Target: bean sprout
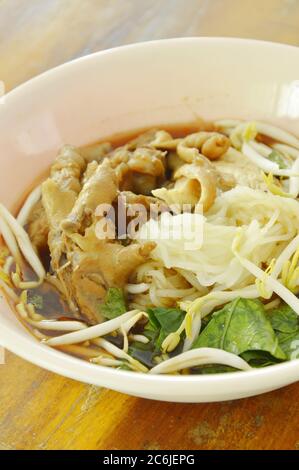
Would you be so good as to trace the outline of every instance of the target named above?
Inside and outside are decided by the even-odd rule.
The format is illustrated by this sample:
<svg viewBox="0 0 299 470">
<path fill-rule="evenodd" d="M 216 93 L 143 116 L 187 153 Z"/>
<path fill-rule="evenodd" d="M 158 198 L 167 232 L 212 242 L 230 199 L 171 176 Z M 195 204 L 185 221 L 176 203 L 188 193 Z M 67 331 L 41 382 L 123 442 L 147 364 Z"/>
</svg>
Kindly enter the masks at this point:
<svg viewBox="0 0 299 470">
<path fill-rule="evenodd" d="M 280 176 L 299 176 L 299 172 L 291 169 L 288 170 L 280 169 L 277 163 L 273 162 L 259 154 L 251 144 L 251 143 L 244 142 L 242 146 L 242 153 L 252 161 L 256 165 L 264 171 L 268 173 L 272 173 L 273 175 Z"/>
<path fill-rule="evenodd" d="M 278 143 L 274 143 L 272 146 L 272 148 L 277 150 L 285 154 L 294 159 L 297 159 L 299 156 L 299 150 L 295 149 L 295 148 L 288 145 Z"/>
<path fill-rule="evenodd" d="M 13 289 L 7 285 L 5 281 L 3 281 L 0 277 L 0 286 L 1 288 L 14 303 L 17 303 L 19 299 L 18 300 L 18 296 L 15 293 Z"/>
<path fill-rule="evenodd" d="M 43 281 L 46 274 L 43 266 L 39 258 L 33 248 L 30 240 L 28 235 L 21 225 L 17 221 L 4 206 L 0 203 L 0 218 L 4 224 L 2 224 L 1 231 L 3 227 L 5 223 L 9 230 L 13 234 L 24 257 L 28 262 L 38 277 L 38 281 L 35 281 L 34 285 L 36 286 L 40 285 Z M 16 252 L 15 247 L 11 251 L 13 256 L 15 257 L 15 261 L 18 262 L 19 258 L 18 249 Z M 19 288 L 27 288 L 29 285 L 25 282 L 19 281 Z M 32 288 L 32 281 L 29 284 Z M 11 250 L 11 247 L 8 243 L 8 246 Z M 8 241 L 5 238 L 6 243 Z M 6 236 L 3 234 L 4 238 Z"/>
<path fill-rule="evenodd" d="M 141 283 L 137 284 L 127 284 L 126 289 L 128 293 L 133 294 L 138 294 L 143 293 L 149 290 L 149 284 L 145 283 Z"/>
<path fill-rule="evenodd" d="M 28 318 L 27 321 L 33 326 L 34 326 L 39 329 L 52 331 L 80 331 L 86 329 L 87 327 L 84 323 L 77 321 L 65 321 L 67 320 L 59 321 L 45 320 L 35 321 Z"/>
<path fill-rule="evenodd" d="M 40 200 L 42 192 L 41 189 L 41 185 L 39 185 L 30 193 L 21 209 L 20 210 L 16 220 L 22 226 L 24 226 L 27 222 L 29 216 L 32 210 L 39 200 Z"/>
<path fill-rule="evenodd" d="M 50 339 L 45 342 L 49 345 L 54 346 L 65 344 L 71 344 L 78 343 L 95 338 L 106 335 L 120 328 L 123 323 L 124 323 L 139 312 L 136 310 L 132 310 L 118 317 L 100 324 L 78 331 Z"/>
<path fill-rule="evenodd" d="M 180 354 L 172 358 L 162 362 L 150 370 L 149 374 L 162 374 L 175 372 L 182 369 L 211 364 L 220 364 L 225 365 L 242 370 L 250 370 L 251 368 L 248 363 L 238 356 L 223 350 L 211 348 L 198 348 Z"/>
<path fill-rule="evenodd" d="M 117 358 L 126 360 L 134 369 L 140 372 L 146 372 L 149 370 L 145 366 L 125 352 L 103 338 L 93 339 L 93 343 L 98 346 L 102 347 L 104 349 L 112 355 Z"/>
</svg>

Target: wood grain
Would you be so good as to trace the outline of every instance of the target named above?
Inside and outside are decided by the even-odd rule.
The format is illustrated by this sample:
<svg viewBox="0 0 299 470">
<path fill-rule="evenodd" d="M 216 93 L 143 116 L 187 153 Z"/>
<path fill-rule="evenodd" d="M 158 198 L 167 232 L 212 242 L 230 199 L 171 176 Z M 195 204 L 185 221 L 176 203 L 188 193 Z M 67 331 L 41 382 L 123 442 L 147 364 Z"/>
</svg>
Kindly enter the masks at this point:
<svg viewBox="0 0 299 470">
<path fill-rule="evenodd" d="M 17 449 L 299 449 L 299 383 L 255 398 L 217 404 L 170 404 L 139 399 L 69 380 L 36 367 L 7 352 L 6 364 L 0 367 L 0 450 Z M 292 0 L 83 0 L 0 0 L 0 79 L 4 80 L 8 90 L 39 73 L 73 58 L 102 49 L 138 41 L 181 36 L 229 36 L 250 37 L 299 45 L 299 1 Z"/>
</svg>

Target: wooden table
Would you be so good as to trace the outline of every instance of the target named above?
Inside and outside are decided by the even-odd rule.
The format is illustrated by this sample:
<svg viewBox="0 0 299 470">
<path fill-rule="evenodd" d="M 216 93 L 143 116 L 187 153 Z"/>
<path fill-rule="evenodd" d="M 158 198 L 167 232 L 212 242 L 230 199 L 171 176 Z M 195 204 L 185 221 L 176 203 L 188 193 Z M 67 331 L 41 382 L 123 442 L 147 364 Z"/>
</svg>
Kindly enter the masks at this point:
<svg viewBox="0 0 299 470">
<path fill-rule="evenodd" d="M 7 352 L 6 365 L 0 366 L 0 449 L 295 449 L 299 449 L 299 384 L 255 398 L 216 404 L 170 404 L 139 399 L 69 380 L 34 366 Z M 0 0 L 0 79 L 5 80 L 7 91 L 38 73 L 74 58 L 101 49 L 139 41 L 179 36 L 192 36 L 207 35 L 250 37 L 299 45 L 299 0 L 294 0 Z"/>
</svg>

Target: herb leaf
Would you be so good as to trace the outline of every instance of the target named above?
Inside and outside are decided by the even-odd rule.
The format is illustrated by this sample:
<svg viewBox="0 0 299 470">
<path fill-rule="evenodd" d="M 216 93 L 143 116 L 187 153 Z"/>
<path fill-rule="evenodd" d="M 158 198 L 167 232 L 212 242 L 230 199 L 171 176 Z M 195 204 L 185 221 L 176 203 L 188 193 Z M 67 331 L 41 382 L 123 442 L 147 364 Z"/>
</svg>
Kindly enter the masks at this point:
<svg viewBox="0 0 299 470">
<path fill-rule="evenodd" d="M 107 293 L 105 299 L 104 303 L 99 305 L 99 312 L 107 319 L 112 319 L 117 317 L 121 315 L 127 311 L 127 309 L 124 294 L 121 288 L 112 287 L 114 288 L 109 288 Z"/>
<path fill-rule="evenodd" d="M 206 347 L 219 348 L 235 354 L 240 355 L 248 351 L 264 351 L 270 353 L 274 358 L 282 360 L 287 358 L 279 346 L 278 341 L 270 322 L 266 317 L 262 303 L 257 300 L 252 300 L 239 298 L 226 305 L 219 311 L 213 314 L 211 320 L 193 344 L 193 348 Z"/>
<path fill-rule="evenodd" d="M 274 330 L 284 333 L 292 333 L 299 328 L 299 323 L 297 314 L 294 312 L 290 306 L 286 304 L 283 304 L 277 308 L 270 310 L 267 315 L 269 319 Z"/>
<path fill-rule="evenodd" d="M 181 324 L 185 316 L 185 312 L 177 308 L 170 308 L 158 307 L 156 308 L 149 308 L 148 313 L 151 321 L 154 319 L 155 324 L 162 328 L 165 333 L 168 334 L 177 330 Z"/>
<path fill-rule="evenodd" d="M 284 352 L 288 359 L 299 358 L 299 321 L 298 316 L 287 304 L 283 304 L 277 308 L 269 311 L 268 316 L 272 325 L 272 326 L 275 331 L 281 348 Z"/>
<path fill-rule="evenodd" d="M 37 310 L 42 310 L 44 305 L 44 303 L 42 295 L 36 293 L 32 290 L 28 290 L 27 293 L 27 302 L 32 304 Z"/>
<path fill-rule="evenodd" d="M 155 364 L 153 360 L 155 355 L 156 355 L 154 349 L 154 345 L 153 341 L 150 341 L 150 342 L 146 344 L 136 341 L 135 341 L 130 344 L 129 350 L 129 354 L 134 358 L 138 360 L 142 363 L 148 367 L 153 367 Z"/>
<path fill-rule="evenodd" d="M 241 357 L 253 367 L 264 367 L 275 364 L 280 361 L 279 360 L 274 358 L 271 354 L 265 351 L 261 351 L 257 350 L 256 351 L 250 350 L 252 351 L 247 351 L 242 354 L 241 353 Z"/>
<path fill-rule="evenodd" d="M 211 374 L 215 374 L 231 372 L 238 372 L 238 369 L 233 368 L 233 367 L 222 365 L 215 365 L 211 364 L 213 365 L 207 365 L 194 368 L 191 369 L 191 374 L 204 375 Z"/>
<path fill-rule="evenodd" d="M 150 308 L 146 310 L 149 316 L 149 322 L 151 327 L 157 331 L 160 331 L 156 339 L 155 344 L 156 348 L 160 349 L 163 342 L 166 337 L 171 333 L 176 331 L 180 326 L 183 321 L 185 316 L 185 312 L 177 308 L 169 308 L 159 307 L 155 308 Z"/>
</svg>

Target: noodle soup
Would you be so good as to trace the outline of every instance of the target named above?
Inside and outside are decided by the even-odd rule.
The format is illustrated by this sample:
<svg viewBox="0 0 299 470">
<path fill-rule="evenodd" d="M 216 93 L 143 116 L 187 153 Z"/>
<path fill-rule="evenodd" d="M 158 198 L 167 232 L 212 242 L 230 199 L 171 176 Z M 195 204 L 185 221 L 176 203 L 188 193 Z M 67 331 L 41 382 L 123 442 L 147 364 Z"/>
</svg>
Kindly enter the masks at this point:
<svg viewBox="0 0 299 470">
<path fill-rule="evenodd" d="M 4 206 L 0 204 L 0 229 L 3 240 L 0 258 L 0 287 L 11 300 L 20 319 L 38 339 L 53 347 L 100 365 L 152 374 L 196 374 L 217 373 L 261 367 L 296 358 L 299 341 L 299 265 L 299 202 L 299 140 L 291 134 L 262 122 L 228 120 L 211 123 L 198 122 L 194 125 L 134 132 L 80 148 L 67 145 L 60 150 L 48 173 L 30 192 L 15 218 Z"/>
</svg>

